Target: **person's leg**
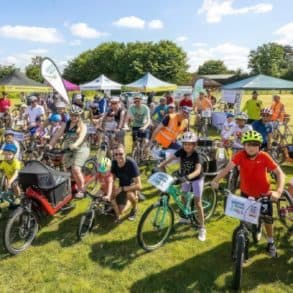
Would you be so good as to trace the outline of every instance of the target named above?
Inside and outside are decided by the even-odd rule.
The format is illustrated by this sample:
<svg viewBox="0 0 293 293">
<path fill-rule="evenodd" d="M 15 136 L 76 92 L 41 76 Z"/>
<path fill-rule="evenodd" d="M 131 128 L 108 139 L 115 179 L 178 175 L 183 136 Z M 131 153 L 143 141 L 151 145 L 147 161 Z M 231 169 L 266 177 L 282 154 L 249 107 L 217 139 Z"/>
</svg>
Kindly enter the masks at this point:
<svg viewBox="0 0 293 293">
<path fill-rule="evenodd" d="M 197 209 L 198 214 L 198 218 L 199 224 L 201 228 L 204 227 L 204 211 L 202 205 L 202 201 L 200 197 L 195 197 L 194 200 L 196 209 Z"/>
<path fill-rule="evenodd" d="M 127 199 L 131 202 L 132 206 L 132 208 L 136 210 L 137 208 L 137 204 L 138 200 L 137 202 L 137 197 L 135 192 L 127 192 L 126 195 L 127 195 Z"/>
<path fill-rule="evenodd" d="M 79 191 L 83 191 L 84 189 L 84 179 L 81 169 L 81 167 L 77 166 L 73 166 L 71 167 L 72 175 L 77 185 Z"/>
<path fill-rule="evenodd" d="M 273 241 L 273 224 L 269 224 L 265 223 L 265 228 L 267 235 L 269 243 L 270 241 L 270 239 L 272 243 Z"/>
</svg>

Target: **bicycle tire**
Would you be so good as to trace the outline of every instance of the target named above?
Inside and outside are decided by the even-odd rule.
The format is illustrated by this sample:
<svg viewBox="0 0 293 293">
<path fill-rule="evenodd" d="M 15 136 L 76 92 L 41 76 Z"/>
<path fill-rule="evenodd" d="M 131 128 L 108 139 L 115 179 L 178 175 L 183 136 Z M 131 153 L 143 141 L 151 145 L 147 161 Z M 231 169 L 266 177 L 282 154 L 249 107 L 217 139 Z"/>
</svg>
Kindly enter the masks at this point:
<svg viewBox="0 0 293 293">
<path fill-rule="evenodd" d="M 146 243 L 146 239 L 143 230 L 144 226 L 147 220 L 151 216 L 151 212 L 159 208 L 162 208 L 162 204 L 163 203 L 159 202 L 148 207 L 143 214 L 140 220 L 137 231 L 137 237 L 138 243 L 144 250 L 149 252 L 154 250 L 162 246 L 167 240 L 168 239 L 173 228 L 174 222 L 174 212 L 172 208 L 168 205 L 167 208 L 167 212 L 170 216 L 170 224 L 167 228 L 166 231 L 163 235 L 159 241 L 152 245 L 150 245 Z M 158 228 L 159 224 L 156 224 L 156 228 Z M 154 225 L 156 223 L 153 223 L 153 227 Z"/>
<path fill-rule="evenodd" d="M 280 220 L 283 221 L 285 220 L 282 215 L 281 211 L 283 207 L 293 206 L 293 198 L 287 190 L 284 190 L 280 198 L 277 202 L 277 209 L 278 215 Z M 284 204 L 281 203 L 285 202 L 284 203 Z"/>
<path fill-rule="evenodd" d="M 6 224 L 4 232 L 4 246 L 8 253 L 12 255 L 16 255 L 25 250 L 31 245 L 35 238 L 37 234 L 39 227 L 36 214 L 33 212 L 29 212 L 25 210 L 21 207 L 18 207 L 12 214 L 9 218 Z M 27 241 L 25 241 L 24 245 L 17 249 L 17 248 L 13 247 L 10 240 L 11 232 L 13 225 L 18 219 L 19 218 L 25 214 L 28 214 L 29 217 L 33 217 L 34 225 L 31 230 L 31 234 Z"/>
<path fill-rule="evenodd" d="M 82 240 L 92 229 L 94 225 L 95 213 L 96 212 L 92 209 L 82 215 L 79 226 L 77 232 L 77 236 L 79 240 Z"/>
<path fill-rule="evenodd" d="M 233 285 L 232 283 L 233 289 L 237 290 L 240 289 L 242 276 L 243 272 L 243 264 L 245 257 L 245 241 L 246 243 L 245 236 L 242 234 L 236 236 L 236 241 L 235 246 L 236 244 L 236 252 L 235 267 L 233 277 Z"/>
</svg>

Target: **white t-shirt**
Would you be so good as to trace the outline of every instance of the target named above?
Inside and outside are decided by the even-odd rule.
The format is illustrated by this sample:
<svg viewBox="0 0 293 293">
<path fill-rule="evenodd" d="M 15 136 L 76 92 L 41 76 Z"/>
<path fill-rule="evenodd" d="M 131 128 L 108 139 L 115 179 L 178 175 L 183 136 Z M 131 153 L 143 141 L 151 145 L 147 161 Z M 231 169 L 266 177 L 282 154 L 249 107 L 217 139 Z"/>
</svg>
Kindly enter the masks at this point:
<svg viewBox="0 0 293 293">
<path fill-rule="evenodd" d="M 221 137 L 226 140 L 227 139 L 233 135 L 233 131 L 236 126 L 236 125 L 235 121 L 228 122 L 227 120 L 226 120 L 223 125 L 223 127 L 221 133 Z"/>
<path fill-rule="evenodd" d="M 34 107 L 29 106 L 27 109 L 26 113 L 28 116 L 29 122 L 29 126 L 31 127 L 35 126 L 36 120 L 39 116 L 44 115 L 45 113 L 43 106 L 39 105 L 37 105 Z"/>
<path fill-rule="evenodd" d="M 247 124 L 242 128 L 240 128 L 236 123 L 236 125 L 233 130 L 234 142 L 232 146 L 234 148 L 243 148 L 243 144 L 242 146 L 241 141 L 242 134 L 246 133 L 245 132 L 253 130 L 252 126 Z"/>
</svg>

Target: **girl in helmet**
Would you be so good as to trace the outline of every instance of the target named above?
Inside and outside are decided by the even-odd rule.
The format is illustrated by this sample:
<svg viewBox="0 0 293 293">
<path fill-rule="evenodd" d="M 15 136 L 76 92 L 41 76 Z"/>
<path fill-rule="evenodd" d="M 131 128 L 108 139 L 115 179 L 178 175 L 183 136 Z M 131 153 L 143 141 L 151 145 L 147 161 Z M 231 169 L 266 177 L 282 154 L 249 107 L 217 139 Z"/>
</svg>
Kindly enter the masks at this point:
<svg viewBox="0 0 293 293">
<path fill-rule="evenodd" d="M 183 147 L 178 150 L 169 158 L 160 164 L 158 167 L 162 168 L 175 159 L 178 158 L 180 159 L 180 174 L 184 177 L 186 181 L 182 185 L 182 191 L 187 192 L 192 191 L 194 194 L 194 199 L 195 205 L 197 209 L 200 226 L 198 238 L 201 241 L 205 241 L 206 237 L 206 230 L 204 224 L 204 213 L 201 199 L 204 185 L 203 170 L 199 155 L 196 150 L 197 141 L 197 137 L 195 133 L 191 132 L 185 132 L 181 140 Z M 186 219 L 181 218 L 180 222 L 186 222 Z"/>
<path fill-rule="evenodd" d="M 245 149 L 238 152 L 232 157 L 232 159 L 224 169 L 220 171 L 218 175 L 213 180 L 211 184 L 213 188 L 218 188 L 218 182 L 222 179 L 227 176 L 230 171 L 235 167 L 239 167 L 240 171 L 240 184 L 241 196 L 248 198 L 248 197 L 259 198 L 265 196 L 271 196 L 272 201 L 277 201 L 280 197 L 283 191 L 285 182 L 285 175 L 281 169 L 267 153 L 260 151 L 260 148 L 263 142 L 262 135 L 253 130 L 243 134 L 241 141 Z M 267 251 L 271 257 L 276 257 L 276 249 L 273 237 L 273 232 L 272 217 L 266 217 L 265 224 L 268 240 Z M 272 191 L 267 174 L 269 171 L 275 173 L 277 180 L 276 187 L 276 191 Z M 272 216 L 272 207 L 267 209 L 269 210 L 268 216 Z"/>
<path fill-rule="evenodd" d="M 70 119 L 67 123 L 63 123 L 60 128 L 50 141 L 49 147 L 53 147 L 61 136 L 65 137 L 64 138 L 64 149 L 70 149 L 73 153 L 66 153 L 64 159 L 65 164 L 67 169 L 71 169 L 72 175 L 76 183 L 78 188 L 78 193 L 74 196 L 77 198 L 84 198 L 84 178 L 82 172 L 82 167 L 89 156 L 90 152 L 86 139 L 87 130 L 86 126 L 83 122 L 81 117 L 83 110 L 79 107 L 73 104 L 70 109 Z"/>
</svg>

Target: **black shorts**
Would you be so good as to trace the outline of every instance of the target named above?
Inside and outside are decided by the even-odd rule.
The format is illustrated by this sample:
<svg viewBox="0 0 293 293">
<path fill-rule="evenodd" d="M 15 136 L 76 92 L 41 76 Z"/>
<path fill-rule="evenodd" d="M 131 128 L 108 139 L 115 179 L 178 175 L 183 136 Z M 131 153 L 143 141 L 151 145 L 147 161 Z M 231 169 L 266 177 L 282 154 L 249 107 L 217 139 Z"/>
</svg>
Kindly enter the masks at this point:
<svg viewBox="0 0 293 293">
<path fill-rule="evenodd" d="M 270 201 L 266 203 L 262 203 L 261 210 L 260 212 L 262 217 L 263 221 L 268 224 L 273 224 L 273 206 L 271 201 Z M 246 194 L 242 192 L 241 193 L 241 197 L 247 198 L 250 197 Z"/>
<path fill-rule="evenodd" d="M 118 205 L 122 205 L 125 206 L 127 202 L 127 196 L 126 192 L 123 191 L 117 195 L 116 200 L 116 201 Z"/>
<path fill-rule="evenodd" d="M 150 133 L 149 129 L 143 130 L 145 131 L 140 130 L 140 128 L 138 127 L 133 127 L 132 130 L 132 137 L 133 141 L 136 141 L 137 138 L 145 139 L 149 139 L 150 135 Z"/>
</svg>

